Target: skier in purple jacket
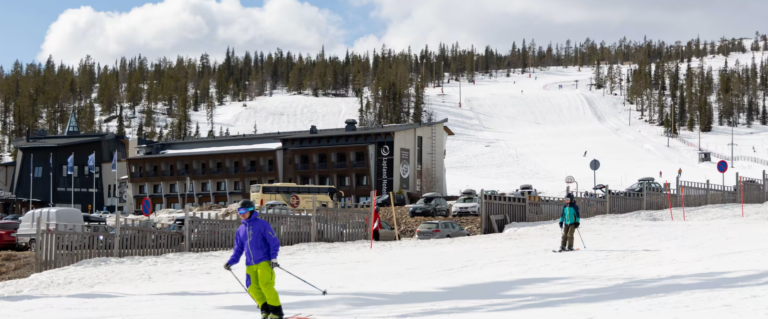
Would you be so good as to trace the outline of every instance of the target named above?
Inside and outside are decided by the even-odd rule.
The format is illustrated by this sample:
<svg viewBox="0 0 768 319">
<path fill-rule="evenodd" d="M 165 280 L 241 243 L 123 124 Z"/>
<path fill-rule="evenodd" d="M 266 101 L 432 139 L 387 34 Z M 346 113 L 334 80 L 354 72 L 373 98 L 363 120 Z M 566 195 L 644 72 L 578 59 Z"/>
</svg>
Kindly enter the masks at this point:
<svg viewBox="0 0 768 319">
<path fill-rule="evenodd" d="M 278 239 L 269 222 L 258 218 L 258 213 L 253 202 L 249 200 L 242 200 L 238 212 L 243 224 L 238 228 L 235 238 L 234 253 L 224 266 L 226 270 L 231 270 L 231 266 L 237 264 L 244 252 L 246 257 L 246 284 L 248 292 L 258 304 L 262 314 L 261 318 L 280 319 L 284 318 L 284 314 L 275 285 L 275 275 L 274 268 L 279 266 L 277 260 L 280 244 Z"/>
</svg>

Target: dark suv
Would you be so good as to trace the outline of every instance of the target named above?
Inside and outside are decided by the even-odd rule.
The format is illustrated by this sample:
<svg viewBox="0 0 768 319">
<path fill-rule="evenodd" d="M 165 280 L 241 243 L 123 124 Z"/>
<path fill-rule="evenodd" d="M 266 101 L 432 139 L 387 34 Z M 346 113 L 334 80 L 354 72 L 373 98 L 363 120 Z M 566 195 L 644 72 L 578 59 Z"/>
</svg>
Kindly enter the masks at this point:
<svg viewBox="0 0 768 319">
<path fill-rule="evenodd" d="M 664 187 L 660 184 L 652 177 L 646 177 L 644 178 L 640 178 L 637 183 L 633 184 L 633 185 L 626 189 L 626 192 L 635 193 L 642 193 L 644 188 L 647 187 L 648 191 L 653 192 L 664 192 Z"/>
<path fill-rule="evenodd" d="M 427 193 L 416 203 L 411 206 L 409 210 L 409 216 L 412 217 L 418 215 L 435 217 L 437 215 L 442 215 L 448 217 L 450 213 L 449 205 L 445 199 L 443 199 L 441 194 L 437 193 Z"/>
</svg>

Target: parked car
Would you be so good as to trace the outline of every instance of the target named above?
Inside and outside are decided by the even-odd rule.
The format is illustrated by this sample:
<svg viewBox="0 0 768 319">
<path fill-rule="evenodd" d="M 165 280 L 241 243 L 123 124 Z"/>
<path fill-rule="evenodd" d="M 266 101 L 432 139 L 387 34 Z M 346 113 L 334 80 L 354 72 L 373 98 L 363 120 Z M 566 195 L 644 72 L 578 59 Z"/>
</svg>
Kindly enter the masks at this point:
<svg viewBox="0 0 768 319">
<path fill-rule="evenodd" d="M 101 217 L 96 216 L 87 214 L 88 213 L 82 213 L 82 217 L 84 222 L 87 224 L 106 224 L 106 219 Z"/>
<path fill-rule="evenodd" d="M 626 189 L 626 192 L 640 193 L 643 192 L 644 187 L 647 187 L 649 191 L 654 192 L 662 192 L 664 188 L 662 185 L 655 181 L 654 177 L 646 177 L 638 179 L 638 182 L 632 185 Z"/>
<path fill-rule="evenodd" d="M 376 205 L 379 207 L 388 206 L 392 206 L 391 202 L 390 197 L 389 195 L 382 195 L 377 198 Z M 399 206 L 397 207 L 405 206 L 406 204 L 406 200 L 405 195 L 399 194 L 395 194 L 394 197 L 395 197 L 394 206 Z"/>
<path fill-rule="evenodd" d="M 435 217 L 437 215 L 443 215 L 447 217 L 450 216 L 450 212 L 448 203 L 443 199 L 441 194 L 437 193 L 427 193 L 415 204 L 410 207 L 409 212 L 409 216 L 412 217 L 418 215 Z"/>
<path fill-rule="evenodd" d="M 19 221 L 19 219 L 23 216 L 16 214 L 12 214 L 3 218 L 2 220 L 7 221 Z"/>
<path fill-rule="evenodd" d="M 379 241 L 394 241 L 396 236 L 394 227 L 393 227 L 385 221 L 381 220 L 381 230 L 374 230 L 373 236 L 374 240 Z"/>
<path fill-rule="evenodd" d="M 282 201 L 269 201 L 260 208 L 260 213 L 277 214 L 291 214 L 290 208 Z"/>
<path fill-rule="evenodd" d="M 473 189 L 467 189 L 461 192 L 462 196 L 477 196 L 477 192 Z"/>
<path fill-rule="evenodd" d="M 526 197 L 531 196 L 539 196 L 538 191 L 531 186 L 533 185 L 528 184 L 524 184 L 520 186 L 520 189 L 515 190 L 514 196 Z"/>
<path fill-rule="evenodd" d="M 452 214 L 455 216 L 465 216 L 470 215 L 479 216 L 479 198 L 476 196 L 462 196 L 456 200 L 452 207 Z"/>
<path fill-rule="evenodd" d="M 35 237 L 37 229 L 37 220 L 39 216 L 42 224 L 41 228 L 45 228 L 45 223 L 49 223 L 52 228 L 57 227 L 58 229 L 76 232 L 82 232 L 85 224 L 83 216 L 81 211 L 77 209 L 64 207 L 53 207 L 37 209 L 27 212 L 22 219 L 20 226 L 17 232 L 17 236 L 19 244 L 22 248 L 28 248 L 33 251 L 36 249 L 36 241 Z"/>
<path fill-rule="evenodd" d="M 485 190 L 484 193 L 484 195 L 499 195 L 499 192 L 496 190 Z"/>
<path fill-rule="evenodd" d="M 16 234 L 20 223 L 16 221 L 4 221 L 0 221 L 0 250 L 5 249 L 14 249 L 14 250 L 18 248 Z"/>
<path fill-rule="evenodd" d="M 99 217 L 107 219 L 105 218 L 115 217 L 116 215 L 117 214 L 107 211 L 96 211 L 91 215 Z M 128 215 L 124 215 L 122 216 L 126 216 Z"/>
<path fill-rule="evenodd" d="M 469 236 L 469 233 L 464 228 L 452 221 L 431 221 L 427 222 L 423 222 L 416 231 L 417 239 L 431 239 L 448 238 Z"/>
</svg>

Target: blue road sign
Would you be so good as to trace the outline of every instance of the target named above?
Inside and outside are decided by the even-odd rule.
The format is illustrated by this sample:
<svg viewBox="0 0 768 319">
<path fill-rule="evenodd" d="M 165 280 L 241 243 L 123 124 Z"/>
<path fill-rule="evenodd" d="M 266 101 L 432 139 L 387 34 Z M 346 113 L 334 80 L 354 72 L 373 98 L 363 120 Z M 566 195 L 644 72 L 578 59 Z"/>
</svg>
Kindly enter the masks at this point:
<svg viewBox="0 0 768 319">
<path fill-rule="evenodd" d="M 728 167 L 728 165 L 726 161 L 722 160 L 720 161 L 719 161 L 717 165 L 717 169 L 720 173 L 724 173 L 727 171 Z"/>
<path fill-rule="evenodd" d="M 149 198 L 145 197 L 142 202 L 142 211 L 144 215 L 148 217 L 152 212 L 152 206 L 151 202 Z"/>
</svg>

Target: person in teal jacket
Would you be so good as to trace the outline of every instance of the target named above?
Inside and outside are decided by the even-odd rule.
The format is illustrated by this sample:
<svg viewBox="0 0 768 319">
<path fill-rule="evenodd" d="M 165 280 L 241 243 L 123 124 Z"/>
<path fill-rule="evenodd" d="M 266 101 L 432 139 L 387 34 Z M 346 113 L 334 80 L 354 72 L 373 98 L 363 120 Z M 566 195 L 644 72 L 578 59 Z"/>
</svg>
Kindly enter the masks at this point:
<svg viewBox="0 0 768 319">
<path fill-rule="evenodd" d="M 564 230 L 563 231 L 561 240 L 560 251 L 573 251 L 574 235 L 576 228 L 578 228 L 580 224 L 580 219 L 579 208 L 574 199 L 573 194 L 569 193 L 566 197 L 559 223 L 560 228 Z"/>
</svg>

